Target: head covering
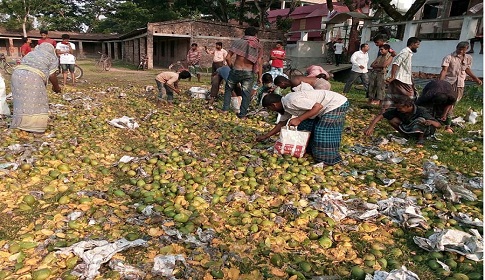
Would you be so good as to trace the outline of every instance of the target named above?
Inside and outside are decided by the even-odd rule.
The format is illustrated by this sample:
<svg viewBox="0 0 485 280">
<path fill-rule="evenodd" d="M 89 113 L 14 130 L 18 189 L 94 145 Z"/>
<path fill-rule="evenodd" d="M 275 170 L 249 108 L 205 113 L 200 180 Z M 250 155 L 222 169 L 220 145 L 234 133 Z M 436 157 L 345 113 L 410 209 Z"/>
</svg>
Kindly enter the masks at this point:
<svg viewBox="0 0 485 280">
<path fill-rule="evenodd" d="M 37 73 L 43 77 L 43 79 L 47 81 L 47 78 L 58 69 L 58 58 L 55 52 L 55 49 L 52 44 L 45 42 L 36 46 L 33 50 L 23 57 L 21 61 L 21 65 L 17 66 L 16 69 L 23 69 L 32 71 Z"/>
</svg>

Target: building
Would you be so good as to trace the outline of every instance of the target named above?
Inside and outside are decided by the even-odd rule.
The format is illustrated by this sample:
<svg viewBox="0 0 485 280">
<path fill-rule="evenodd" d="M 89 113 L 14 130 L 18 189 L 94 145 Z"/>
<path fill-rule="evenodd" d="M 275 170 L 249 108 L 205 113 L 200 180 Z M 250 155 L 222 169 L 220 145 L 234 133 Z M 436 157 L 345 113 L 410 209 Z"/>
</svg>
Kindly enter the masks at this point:
<svg viewBox="0 0 485 280">
<path fill-rule="evenodd" d="M 149 68 L 157 67 L 166 68 L 173 62 L 184 59 L 192 43 L 197 43 L 203 52 L 203 46 L 215 48 L 215 42 L 223 42 L 223 47 L 228 48 L 233 40 L 241 38 L 244 34 L 245 26 L 202 20 L 178 20 L 162 22 L 149 23 L 144 27 L 122 35 L 114 34 L 96 34 L 49 31 L 49 37 L 61 42 L 61 34 L 68 33 L 76 47 L 76 56 L 80 58 L 89 57 L 97 57 L 101 52 L 114 59 L 121 59 L 126 62 L 138 65 L 142 56 L 146 53 L 149 57 L 148 64 Z M 22 44 L 22 34 L 0 30 L 0 53 L 4 53 L 9 57 L 15 59 L 20 57 L 20 48 Z M 271 50 L 277 41 L 284 40 L 283 35 L 276 30 L 259 31 L 258 36 L 264 48 L 267 59 Z M 202 55 L 201 66 L 211 67 L 212 59 L 211 55 Z M 34 45 L 40 37 L 39 31 L 30 31 L 27 36 L 33 39 Z"/>
</svg>

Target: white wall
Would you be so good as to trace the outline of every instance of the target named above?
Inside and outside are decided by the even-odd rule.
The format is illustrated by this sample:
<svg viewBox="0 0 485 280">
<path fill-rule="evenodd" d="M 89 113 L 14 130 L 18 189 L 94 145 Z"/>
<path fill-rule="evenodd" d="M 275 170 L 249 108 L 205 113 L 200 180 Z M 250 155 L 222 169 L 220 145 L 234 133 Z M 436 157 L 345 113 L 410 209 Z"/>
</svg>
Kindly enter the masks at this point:
<svg viewBox="0 0 485 280">
<path fill-rule="evenodd" d="M 322 53 L 322 49 L 323 41 L 299 41 L 295 44 L 288 44 L 285 49 L 286 51 L 286 56 L 292 60 L 292 66 L 299 69 L 303 69 L 311 65 L 316 64 L 320 64 L 320 65 L 324 63 L 324 57 Z"/>
<path fill-rule="evenodd" d="M 413 72 L 420 72 L 438 74 L 440 73 L 442 60 L 445 56 L 451 53 L 455 50 L 459 40 L 438 40 L 432 41 L 426 40 L 421 42 L 420 46 L 414 55 L 412 60 Z M 480 43 L 476 41 L 472 56 L 473 60 L 472 71 L 477 77 L 483 77 L 483 54 L 478 54 L 480 47 Z M 369 65 L 377 56 L 378 49 L 372 41 L 368 43 L 370 47 L 369 54 Z M 394 42 L 390 43 L 391 47 L 397 52 L 400 52 L 406 46 L 406 42 L 400 41 L 402 42 Z"/>
</svg>

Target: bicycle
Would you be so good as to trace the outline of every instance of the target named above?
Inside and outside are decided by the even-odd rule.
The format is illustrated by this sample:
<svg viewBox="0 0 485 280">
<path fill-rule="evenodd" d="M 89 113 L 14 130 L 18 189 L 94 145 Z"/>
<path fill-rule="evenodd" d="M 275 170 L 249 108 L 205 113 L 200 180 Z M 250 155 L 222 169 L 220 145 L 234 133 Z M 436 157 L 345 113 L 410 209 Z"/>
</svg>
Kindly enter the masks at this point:
<svg viewBox="0 0 485 280">
<path fill-rule="evenodd" d="M 170 70 L 175 72 L 179 72 L 184 70 L 188 71 L 189 70 L 187 65 L 187 61 L 185 60 L 179 60 L 181 61 L 176 61 L 176 62 L 169 65 L 168 68 Z"/>
<path fill-rule="evenodd" d="M 74 74 L 75 80 L 78 80 L 82 78 L 83 74 L 83 69 L 79 66 L 76 64 L 74 67 Z M 56 71 L 58 78 L 62 77 L 62 72 L 60 64 L 57 71 Z M 71 76 L 69 75 L 67 75 L 67 79 L 70 80 L 71 78 Z"/>
<path fill-rule="evenodd" d="M 96 60 L 95 65 L 97 67 L 105 71 L 109 71 L 112 65 L 112 61 L 110 57 L 107 56 L 107 55 L 100 52 L 97 53 L 101 55 L 101 56 L 99 60 Z"/>
<path fill-rule="evenodd" d="M 304 75 L 301 71 L 296 68 L 293 68 L 291 65 L 292 60 L 287 58 L 286 60 L 285 58 L 285 67 L 283 71 L 284 75 L 285 74 L 291 79 L 292 76 L 302 76 Z"/>
<path fill-rule="evenodd" d="M 10 75 L 12 74 L 13 70 L 13 66 L 9 63 L 7 62 L 5 54 L 1 53 L 0 54 L 0 65 L 2 69 L 3 67 L 4 72 Z"/>
<path fill-rule="evenodd" d="M 142 55 L 140 62 L 137 68 L 137 70 L 143 70 L 148 69 L 148 56 L 144 55 Z"/>
</svg>

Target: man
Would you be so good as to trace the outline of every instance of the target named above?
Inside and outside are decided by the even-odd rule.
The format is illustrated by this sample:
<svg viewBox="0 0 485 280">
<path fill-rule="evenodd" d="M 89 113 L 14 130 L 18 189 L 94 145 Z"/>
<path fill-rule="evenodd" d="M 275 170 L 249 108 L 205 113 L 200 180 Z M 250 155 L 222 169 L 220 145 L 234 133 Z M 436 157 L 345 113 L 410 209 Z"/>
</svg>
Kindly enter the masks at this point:
<svg viewBox="0 0 485 280">
<path fill-rule="evenodd" d="M 414 99 L 414 86 L 412 76 L 412 59 L 413 53 L 416 53 L 420 45 L 421 40 L 416 37 L 410 37 L 407 41 L 407 47 L 405 48 L 395 57 L 392 65 L 390 77 L 386 81 L 389 85 L 389 90 L 392 95 L 397 94 L 404 95 Z"/>
<path fill-rule="evenodd" d="M 227 55 L 228 54 L 226 50 L 222 48 L 222 42 L 216 42 L 216 46 L 215 50 L 208 50 L 206 46 L 204 47 L 207 54 L 209 54 L 213 55 L 212 70 L 212 74 L 214 75 L 217 69 L 223 66 Z"/>
<path fill-rule="evenodd" d="M 175 92 L 180 95 L 180 90 L 178 86 L 178 81 L 181 79 L 187 79 L 191 76 L 190 72 L 184 70 L 179 73 L 171 72 L 162 72 L 157 75 L 155 80 L 157 85 L 158 91 L 159 92 L 157 100 L 157 105 L 160 106 L 166 95 L 167 101 L 169 106 L 172 106 L 173 102 L 173 93 Z"/>
<path fill-rule="evenodd" d="M 383 100 L 384 100 L 386 95 L 385 90 L 385 77 L 387 73 L 388 66 L 392 63 L 392 56 L 390 52 L 390 45 L 384 44 L 378 48 L 380 53 L 371 65 L 371 68 L 369 78 L 369 98 L 368 102 L 372 105 L 380 105 Z"/>
<path fill-rule="evenodd" d="M 242 99 L 240 111 L 238 115 L 239 118 L 245 118 L 250 102 L 251 89 L 253 85 L 253 74 L 257 74 L 258 83 L 261 83 L 262 69 L 262 59 L 263 49 L 257 37 L 257 29 L 253 27 L 249 27 L 245 29 L 245 35 L 244 37 L 233 42 L 226 58 L 227 65 L 232 68 L 229 75 L 225 88 L 223 111 L 228 111 L 230 106 L 232 91 L 237 83 L 241 83 L 242 93 Z M 234 63 L 231 61 L 234 54 L 236 57 Z"/>
<path fill-rule="evenodd" d="M 29 53 L 32 49 L 31 46 L 31 42 L 32 42 L 30 38 L 26 37 L 22 37 L 23 44 L 20 49 L 21 55 L 21 57 L 23 57 Z"/>
<path fill-rule="evenodd" d="M 445 80 L 449 82 L 453 87 L 457 94 L 457 102 L 459 102 L 463 96 L 464 90 L 464 84 L 467 73 L 478 85 L 482 85 L 482 81 L 477 77 L 474 74 L 471 70 L 473 60 L 470 55 L 466 54 L 469 44 L 466 40 L 458 43 L 454 52 L 450 54 L 443 58 L 442 67 L 440 74 L 440 80 Z"/>
<path fill-rule="evenodd" d="M 393 128 L 406 138 L 415 138 L 417 141 L 417 146 L 423 146 L 425 137 L 433 135 L 436 129 L 442 126 L 436 119 L 435 120 L 425 108 L 417 106 L 414 104 L 413 100 L 402 95 L 397 95 L 393 97 L 393 103 L 395 108 L 390 109 L 376 116 L 371 122 L 368 127 L 363 131 L 366 136 L 371 136 L 377 123 L 384 118 L 386 119 Z"/>
<path fill-rule="evenodd" d="M 325 44 L 324 47 L 326 47 L 326 62 L 328 65 L 332 65 L 335 57 L 335 52 L 334 54 L 335 48 L 335 39 L 331 37 L 330 41 Z"/>
<path fill-rule="evenodd" d="M 218 68 L 217 68 L 215 72 L 212 74 L 211 79 L 211 86 L 210 95 L 208 103 L 210 105 L 212 105 L 215 101 L 219 93 L 220 84 L 221 84 L 223 80 L 227 83 L 227 82 L 231 68 L 228 66 L 223 66 Z M 234 91 L 231 97 L 241 96 L 241 89 L 238 83 L 234 88 Z"/>
<path fill-rule="evenodd" d="M 436 119 L 443 125 L 445 125 L 445 132 L 453 132 L 451 129 L 451 114 L 453 107 L 456 102 L 457 98 L 457 93 L 453 90 L 452 86 L 449 82 L 442 80 L 432 80 L 424 87 L 422 93 L 415 102 L 416 105 L 426 108 L 430 112 L 432 116 Z"/>
<path fill-rule="evenodd" d="M 200 65 L 201 53 L 198 49 L 198 45 L 196 43 L 192 43 L 186 57 L 188 63 L 188 67 L 190 72 L 192 75 L 196 75 L 198 82 L 200 82 L 200 75 L 199 71 L 201 70 Z M 191 81 L 191 78 L 189 78 L 189 81 Z"/>
<path fill-rule="evenodd" d="M 270 54 L 271 64 L 271 71 L 276 71 L 280 73 L 278 74 L 283 74 L 284 61 L 286 57 L 286 53 L 284 49 L 283 48 L 283 43 L 281 42 L 276 42 L 276 47 L 272 50 Z"/>
<path fill-rule="evenodd" d="M 334 54 L 335 52 L 335 56 L 336 66 L 339 66 L 341 62 L 343 52 L 346 50 L 343 43 L 343 39 L 342 38 L 338 38 L 340 39 L 337 39 L 337 43 L 334 44 L 335 49 Z"/>
<path fill-rule="evenodd" d="M 339 151 L 341 139 L 346 113 L 349 107 L 349 103 L 346 97 L 336 92 L 324 90 L 303 90 L 305 91 L 292 92 L 283 97 L 273 93 L 267 94 L 262 101 L 262 106 L 271 111 L 279 112 L 282 116 L 279 123 L 271 130 L 265 134 L 257 137 L 256 141 L 262 141 L 280 132 L 282 127 L 286 125 L 293 126 L 298 126 L 298 130 L 312 131 L 308 146 L 306 150 L 312 154 L 313 159 L 317 162 L 318 166 L 323 166 L 334 165 L 342 161 Z"/>
<path fill-rule="evenodd" d="M 329 82 L 326 79 L 324 74 L 321 74 L 321 76 L 312 77 L 302 76 L 291 76 L 291 80 L 282 76 L 279 76 L 274 79 L 274 84 L 279 87 L 283 89 L 289 88 L 294 88 L 298 86 L 303 82 L 308 84 L 312 86 L 316 90 L 330 90 L 331 86 Z"/>
<path fill-rule="evenodd" d="M 440 74 L 440 80 L 444 80 L 450 83 L 457 96 L 456 102 L 458 102 L 462 99 L 464 92 L 465 81 L 467 74 L 479 85 L 482 85 L 482 81 L 477 77 L 474 74 L 471 69 L 472 64 L 473 60 L 470 55 L 466 54 L 469 44 L 466 40 L 458 43 L 454 52 L 450 54 L 443 58 L 442 67 Z M 453 132 L 448 124 L 445 128 L 445 131 L 449 132 Z M 452 113 L 453 109 L 452 107 L 450 114 Z"/>
<path fill-rule="evenodd" d="M 75 78 L 74 74 L 75 66 L 75 57 L 73 54 L 75 49 L 75 45 L 69 41 L 71 37 L 67 34 L 62 34 L 62 41 L 56 44 L 56 53 L 60 59 L 60 65 L 62 70 L 63 76 L 63 84 L 66 85 L 67 81 L 67 74 L 69 70 L 71 77 L 72 85 L 75 85 Z"/>
<path fill-rule="evenodd" d="M 315 77 L 320 76 L 328 80 L 333 77 L 333 74 L 329 73 L 320 66 L 318 65 L 311 65 L 305 70 L 307 77 Z M 324 75 L 321 75 L 322 74 Z"/>
<path fill-rule="evenodd" d="M 378 34 L 373 38 L 373 42 L 376 44 L 374 45 L 380 49 L 384 44 L 388 44 L 390 46 L 389 42 L 388 42 L 386 37 L 382 34 Z M 391 56 L 394 57 L 397 55 L 395 51 L 391 48 L 389 48 L 388 54 L 389 52 Z M 381 55 L 381 51 L 379 49 L 378 51 L 378 55 L 376 56 L 380 56 Z"/>
<path fill-rule="evenodd" d="M 344 96 L 349 92 L 352 85 L 357 78 L 360 78 L 362 82 L 366 92 L 366 97 L 368 97 L 368 87 L 369 83 L 368 70 L 367 65 L 369 60 L 368 53 L 369 48 L 368 44 L 365 43 L 360 45 L 360 50 L 355 52 L 352 55 L 350 61 L 352 63 L 352 67 L 350 75 L 345 84 L 343 91 Z"/>
<path fill-rule="evenodd" d="M 48 37 L 48 31 L 46 30 L 42 30 L 40 31 L 41 39 L 38 40 L 38 45 L 43 44 L 41 43 L 47 42 L 51 44 L 55 47 L 56 47 L 56 41 Z"/>
</svg>

